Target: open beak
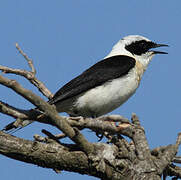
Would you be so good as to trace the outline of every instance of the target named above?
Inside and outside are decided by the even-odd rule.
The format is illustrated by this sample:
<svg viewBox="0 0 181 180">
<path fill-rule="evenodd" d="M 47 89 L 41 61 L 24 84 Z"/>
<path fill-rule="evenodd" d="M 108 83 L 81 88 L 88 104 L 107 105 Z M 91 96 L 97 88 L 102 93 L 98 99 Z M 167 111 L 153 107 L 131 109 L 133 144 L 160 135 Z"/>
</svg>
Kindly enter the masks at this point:
<svg viewBox="0 0 181 180">
<path fill-rule="evenodd" d="M 158 44 L 154 43 L 154 46 L 150 49 L 154 48 L 163 47 L 168 47 L 168 45 L 164 44 Z M 155 54 L 169 54 L 167 52 L 159 51 L 152 50 L 154 51 L 150 50 Z"/>
</svg>

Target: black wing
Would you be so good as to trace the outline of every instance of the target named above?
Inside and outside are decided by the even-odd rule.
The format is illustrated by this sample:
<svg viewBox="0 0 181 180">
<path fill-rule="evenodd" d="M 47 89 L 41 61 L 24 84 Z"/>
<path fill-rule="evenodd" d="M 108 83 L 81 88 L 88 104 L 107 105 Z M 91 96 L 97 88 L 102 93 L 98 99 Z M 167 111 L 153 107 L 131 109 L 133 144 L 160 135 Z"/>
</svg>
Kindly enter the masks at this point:
<svg viewBox="0 0 181 180">
<path fill-rule="evenodd" d="M 54 104 L 60 101 L 70 98 L 86 91 L 90 89 L 100 85 L 106 82 L 107 81 L 120 77 L 128 73 L 130 69 L 134 67 L 135 65 L 135 59 L 128 56 L 118 55 L 120 56 L 115 56 L 104 59 L 105 60 L 100 61 L 91 67 L 75 78 L 66 84 L 56 92 L 54 96 L 49 102 L 50 104 Z"/>
</svg>

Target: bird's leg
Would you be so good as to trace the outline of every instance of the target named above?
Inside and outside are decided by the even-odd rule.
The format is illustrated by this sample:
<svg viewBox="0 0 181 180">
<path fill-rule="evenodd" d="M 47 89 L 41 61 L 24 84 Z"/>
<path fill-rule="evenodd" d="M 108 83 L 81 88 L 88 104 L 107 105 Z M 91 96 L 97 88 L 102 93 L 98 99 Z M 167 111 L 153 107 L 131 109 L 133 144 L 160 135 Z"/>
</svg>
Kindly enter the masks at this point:
<svg viewBox="0 0 181 180">
<path fill-rule="evenodd" d="M 103 121 L 107 121 L 113 126 L 120 129 L 124 129 L 128 127 L 131 124 L 128 119 L 123 117 L 124 116 L 116 115 L 109 115 L 107 116 L 103 116 L 98 118 Z M 101 133 L 101 137 L 100 134 L 100 132 L 97 132 L 96 135 L 100 138 L 99 141 L 102 140 L 103 137 L 105 136 L 108 140 L 108 142 L 111 142 L 112 140 L 113 137 L 114 139 L 114 136 L 107 132 L 105 132 Z"/>
</svg>

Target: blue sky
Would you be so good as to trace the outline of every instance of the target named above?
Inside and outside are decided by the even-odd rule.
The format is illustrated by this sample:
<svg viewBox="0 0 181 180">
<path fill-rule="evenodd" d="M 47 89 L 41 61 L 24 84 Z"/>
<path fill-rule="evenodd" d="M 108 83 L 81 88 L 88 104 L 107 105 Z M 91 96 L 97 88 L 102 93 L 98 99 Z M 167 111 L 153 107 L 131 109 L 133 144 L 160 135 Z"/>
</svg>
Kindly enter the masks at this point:
<svg viewBox="0 0 181 180">
<path fill-rule="evenodd" d="M 145 36 L 150 39 L 157 42 L 169 44 L 168 55 L 159 55 L 155 56 L 144 76 L 140 86 L 135 95 L 111 114 L 120 114 L 130 118 L 132 112 L 137 113 L 145 130 L 151 148 L 161 145 L 166 145 L 175 142 L 177 135 L 181 130 L 180 122 L 181 102 L 181 85 L 180 81 L 181 73 L 180 45 L 181 39 L 180 31 L 181 29 L 180 12 L 181 0 L 169 1 L 171 0 L 160 1 L 156 0 L 148 1 L 142 0 L 122 1 L 116 0 L 112 1 L 94 0 L 89 1 L 81 0 L 72 1 L 68 0 L 58 0 L 50 1 L 36 0 L 28 1 L 19 0 L 13 1 L 7 0 L 0 2 L 0 64 L 16 68 L 28 69 L 26 62 L 17 52 L 15 45 L 16 41 L 34 61 L 37 71 L 37 77 L 46 84 L 49 89 L 54 92 L 67 82 L 87 68 L 106 56 L 116 42 L 121 38 L 127 35 L 133 34 L 137 34 Z M 27 180 L 62 179 L 71 179 L 75 178 L 91 180 L 96 178 L 80 175 L 74 173 L 64 172 L 57 174 L 52 170 L 46 169 L 16 161 L 0 156 L 1 166 L 1 179 Z M 12 91 L 0 86 L 0 99 L 10 104 L 20 108 L 33 108 L 31 104 L 12 92 Z M 34 124 L 16 133 L 15 135 L 30 139 L 44 128 L 51 130 L 51 132 L 57 133 L 57 130 L 45 125 L 34 123 Z M 25 87 L 40 95 L 38 91 L 24 79 L 10 75 L 7 76 L 18 80 Z M 13 119 L 0 114 L 0 127 L 2 128 Z M 96 142 L 97 138 L 88 130 L 83 132 L 90 141 Z"/>
</svg>

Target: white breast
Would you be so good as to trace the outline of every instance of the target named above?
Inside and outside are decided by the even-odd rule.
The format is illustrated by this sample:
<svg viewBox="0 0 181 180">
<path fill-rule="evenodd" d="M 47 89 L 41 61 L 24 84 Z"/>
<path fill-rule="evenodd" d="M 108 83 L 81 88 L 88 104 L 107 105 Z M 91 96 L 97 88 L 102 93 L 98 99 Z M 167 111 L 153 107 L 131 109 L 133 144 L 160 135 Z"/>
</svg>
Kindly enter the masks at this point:
<svg viewBox="0 0 181 180">
<path fill-rule="evenodd" d="M 132 95 L 133 95 L 139 85 L 138 78 L 137 79 L 138 76 L 136 70 L 133 68 L 126 76 L 115 79 L 93 89 L 89 90 L 83 94 L 79 96 L 75 104 L 76 110 L 77 111 L 83 116 L 98 116 L 111 112 L 122 104 Z"/>
</svg>

